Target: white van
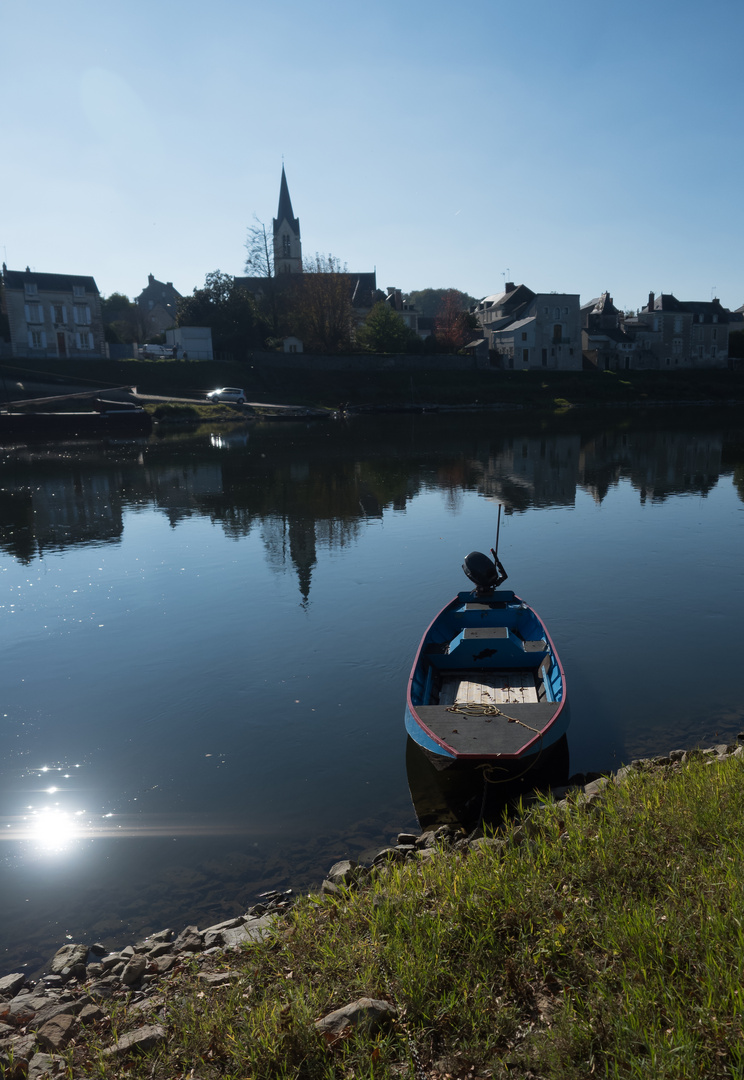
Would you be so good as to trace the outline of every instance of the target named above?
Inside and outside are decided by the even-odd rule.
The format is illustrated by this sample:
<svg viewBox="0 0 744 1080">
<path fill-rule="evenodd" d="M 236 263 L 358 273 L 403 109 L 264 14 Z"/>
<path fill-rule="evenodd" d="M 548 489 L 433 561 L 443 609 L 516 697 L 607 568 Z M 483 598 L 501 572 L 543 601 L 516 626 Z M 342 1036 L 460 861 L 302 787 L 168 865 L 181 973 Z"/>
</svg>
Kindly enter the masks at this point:
<svg viewBox="0 0 744 1080">
<path fill-rule="evenodd" d="M 152 358 L 173 357 L 173 348 L 155 344 L 146 344 L 141 347 L 140 352 L 141 358 Z"/>
</svg>

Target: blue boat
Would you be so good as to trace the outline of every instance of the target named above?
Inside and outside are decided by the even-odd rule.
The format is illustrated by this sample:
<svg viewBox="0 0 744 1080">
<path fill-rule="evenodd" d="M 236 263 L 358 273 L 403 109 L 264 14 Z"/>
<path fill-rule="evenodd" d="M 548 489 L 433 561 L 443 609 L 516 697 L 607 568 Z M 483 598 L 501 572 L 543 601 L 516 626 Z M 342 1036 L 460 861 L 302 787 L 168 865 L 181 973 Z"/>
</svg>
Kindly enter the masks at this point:
<svg viewBox="0 0 744 1080">
<path fill-rule="evenodd" d="M 532 608 L 512 591 L 500 587 L 507 575 L 492 548 L 493 559 L 479 552 L 471 552 L 462 567 L 476 587 L 471 591 L 460 592 L 434 619 L 424 634 L 411 670 L 407 691 L 406 726 L 409 735 L 439 770 L 461 765 L 493 766 L 489 772 L 504 778 L 525 775 L 565 734 L 569 723 L 565 674 L 556 650 L 542 620 Z"/>
</svg>

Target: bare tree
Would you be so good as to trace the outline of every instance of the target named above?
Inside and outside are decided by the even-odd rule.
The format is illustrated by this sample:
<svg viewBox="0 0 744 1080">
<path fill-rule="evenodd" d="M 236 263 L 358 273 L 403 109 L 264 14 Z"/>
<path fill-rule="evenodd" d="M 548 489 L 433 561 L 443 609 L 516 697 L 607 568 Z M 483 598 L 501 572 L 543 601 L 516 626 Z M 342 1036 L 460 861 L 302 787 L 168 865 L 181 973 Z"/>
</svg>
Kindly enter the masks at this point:
<svg viewBox="0 0 744 1080">
<path fill-rule="evenodd" d="M 277 302 L 274 260 L 273 255 L 273 244 L 267 232 L 265 224 L 254 215 L 255 225 L 249 227 L 245 244 L 246 252 L 245 271 L 253 277 L 263 279 L 268 305 L 273 334 L 277 336 L 279 322 Z"/>
<path fill-rule="evenodd" d="M 245 244 L 246 252 L 245 270 L 249 275 L 264 278 L 274 278 L 273 246 L 270 242 L 265 225 L 254 215 L 255 225 L 249 227 Z"/>
<path fill-rule="evenodd" d="M 441 350 L 454 353 L 463 348 L 471 336 L 475 321 L 468 311 L 462 308 L 461 294 L 456 290 L 448 290 L 442 297 L 435 322 L 435 335 Z"/>
<path fill-rule="evenodd" d="M 352 282 L 346 266 L 333 256 L 317 254 L 304 262 L 299 294 L 298 316 L 300 320 L 301 332 L 310 348 L 331 352 L 339 352 L 350 347 L 353 327 Z"/>
</svg>

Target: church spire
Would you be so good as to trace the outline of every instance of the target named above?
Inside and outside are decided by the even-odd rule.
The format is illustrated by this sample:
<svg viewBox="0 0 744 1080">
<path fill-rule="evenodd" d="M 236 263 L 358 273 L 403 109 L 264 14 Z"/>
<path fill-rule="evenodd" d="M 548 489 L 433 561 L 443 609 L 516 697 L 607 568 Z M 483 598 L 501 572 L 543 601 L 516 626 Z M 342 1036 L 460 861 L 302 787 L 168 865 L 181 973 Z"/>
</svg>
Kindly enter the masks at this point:
<svg viewBox="0 0 744 1080">
<path fill-rule="evenodd" d="M 274 265 L 275 273 L 302 273 L 302 266 L 299 218 L 294 217 L 284 166 L 282 170 L 279 201 L 277 217 L 273 219 L 273 229 Z"/>
</svg>

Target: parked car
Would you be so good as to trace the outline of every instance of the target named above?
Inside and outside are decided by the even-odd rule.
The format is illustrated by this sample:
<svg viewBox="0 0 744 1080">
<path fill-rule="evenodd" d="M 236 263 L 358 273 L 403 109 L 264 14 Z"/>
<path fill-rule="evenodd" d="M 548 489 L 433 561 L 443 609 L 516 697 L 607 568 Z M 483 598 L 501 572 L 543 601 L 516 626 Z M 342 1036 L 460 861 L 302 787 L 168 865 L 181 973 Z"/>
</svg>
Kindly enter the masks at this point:
<svg viewBox="0 0 744 1080">
<path fill-rule="evenodd" d="M 140 351 L 143 358 L 154 358 L 173 357 L 173 348 L 155 344 L 146 344 L 142 346 Z"/>
<path fill-rule="evenodd" d="M 232 402 L 240 404 L 244 404 L 246 400 L 244 390 L 232 387 L 225 387 L 206 394 L 207 399 L 212 402 Z"/>
</svg>

